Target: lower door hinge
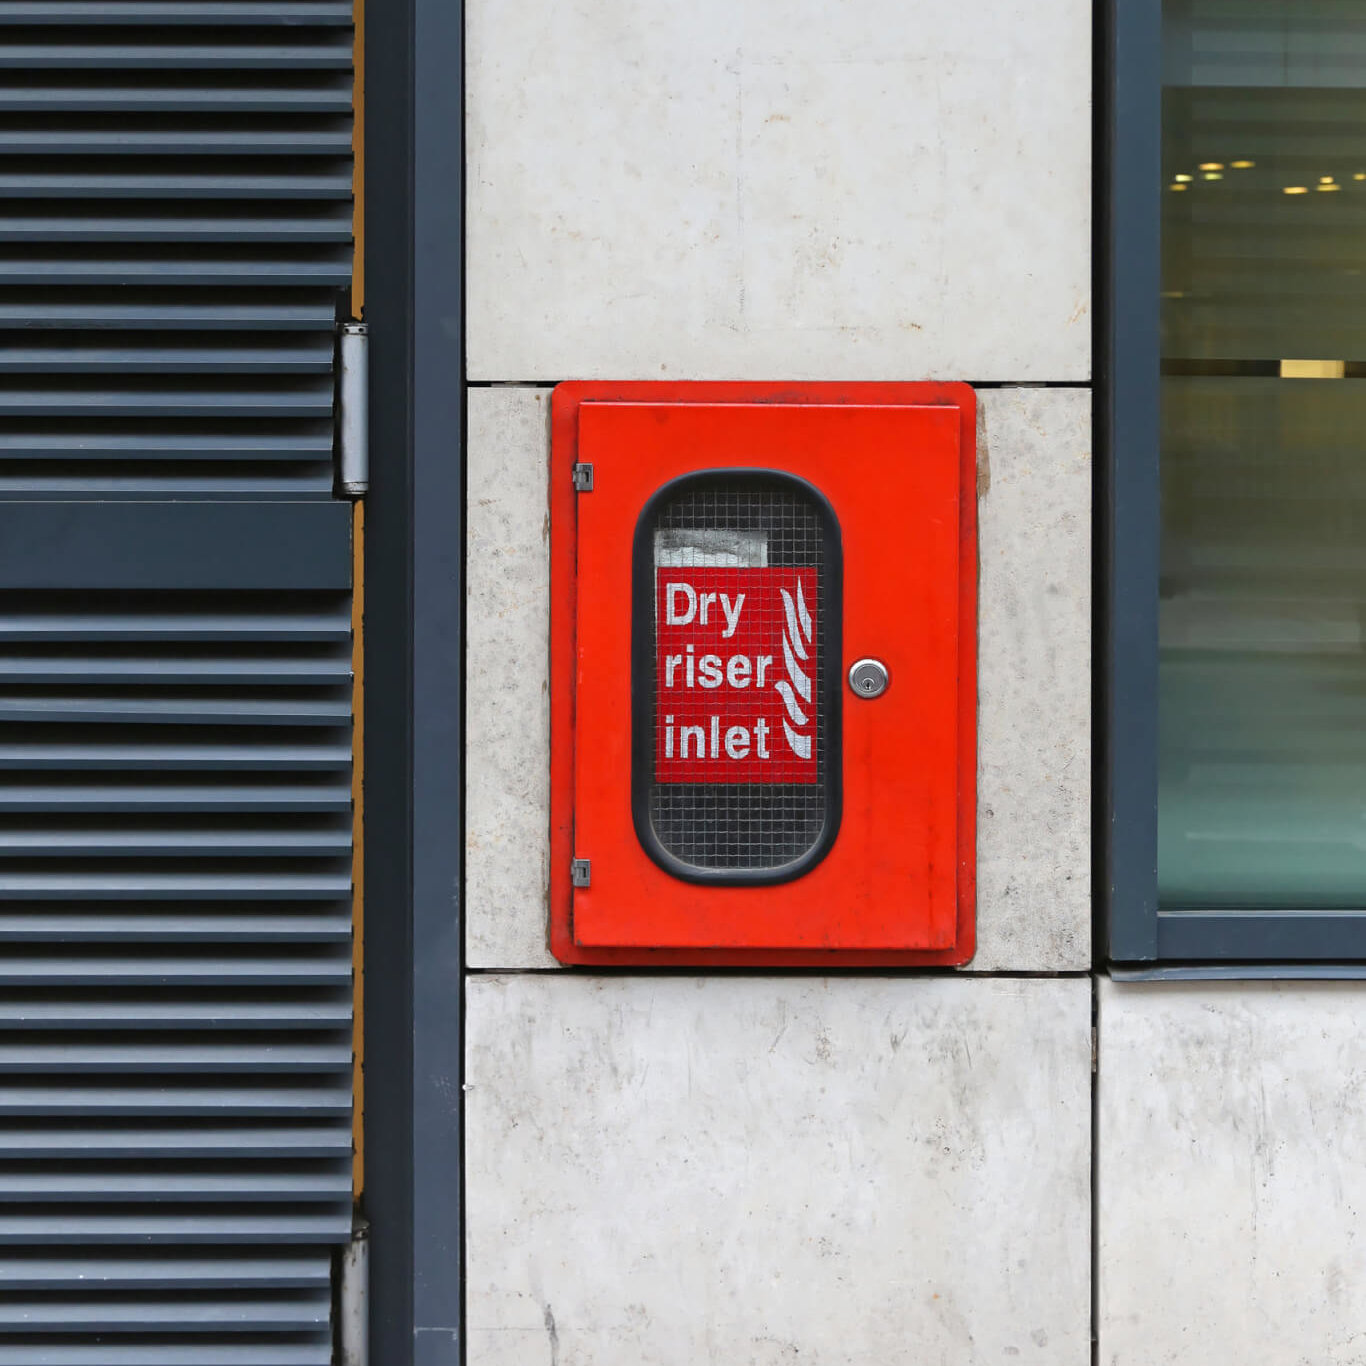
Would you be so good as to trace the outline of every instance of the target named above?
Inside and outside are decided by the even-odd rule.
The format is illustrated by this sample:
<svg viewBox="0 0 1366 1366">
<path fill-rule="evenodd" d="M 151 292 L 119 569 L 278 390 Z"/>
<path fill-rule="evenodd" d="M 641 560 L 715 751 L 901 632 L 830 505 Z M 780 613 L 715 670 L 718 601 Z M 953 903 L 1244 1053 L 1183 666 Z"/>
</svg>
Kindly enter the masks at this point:
<svg viewBox="0 0 1366 1366">
<path fill-rule="evenodd" d="M 594 467 L 592 463 L 581 462 L 573 464 L 573 486 L 576 492 L 583 492 L 592 491 L 594 487 Z"/>
<path fill-rule="evenodd" d="M 591 883 L 591 860 L 577 858 L 571 861 L 571 883 L 573 887 L 589 887 Z"/>
</svg>

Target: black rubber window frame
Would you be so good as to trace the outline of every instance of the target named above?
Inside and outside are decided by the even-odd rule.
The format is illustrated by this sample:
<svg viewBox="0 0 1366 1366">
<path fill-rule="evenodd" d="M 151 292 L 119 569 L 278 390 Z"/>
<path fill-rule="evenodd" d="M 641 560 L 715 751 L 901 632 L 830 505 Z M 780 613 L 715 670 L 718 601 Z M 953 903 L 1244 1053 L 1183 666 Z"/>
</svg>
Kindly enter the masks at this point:
<svg viewBox="0 0 1366 1366">
<path fill-rule="evenodd" d="M 787 471 L 746 467 L 722 467 L 691 472 L 666 482 L 647 500 L 638 517 L 633 541 L 631 627 L 632 814 L 637 837 L 648 856 L 668 874 L 692 884 L 716 886 L 773 886 L 799 879 L 819 864 L 832 848 L 842 822 L 842 633 L 843 559 L 840 523 L 826 495 L 807 480 Z M 697 488 L 720 483 L 742 488 L 778 489 L 808 501 L 820 524 L 825 565 L 818 587 L 817 602 L 825 627 L 826 648 L 817 669 L 820 698 L 816 713 L 818 730 L 826 736 L 825 818 L 819 834 L 802 855 L 784 864 L 761 868 L 708 868 L 683 861 L 661 844 L 651 818 L 651 792 L 654 780 L 656 714 L 655 587 L 655 530 L 662 507 Z"/>
</svg>

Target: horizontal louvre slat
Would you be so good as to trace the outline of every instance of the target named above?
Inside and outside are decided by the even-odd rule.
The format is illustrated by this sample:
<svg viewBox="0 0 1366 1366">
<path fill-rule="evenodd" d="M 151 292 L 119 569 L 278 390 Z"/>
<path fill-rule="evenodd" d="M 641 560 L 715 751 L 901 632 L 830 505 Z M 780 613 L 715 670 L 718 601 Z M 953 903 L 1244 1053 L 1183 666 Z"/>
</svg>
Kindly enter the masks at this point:
<svg viewBox="0 0 1366 1366">
<path fill-rule="evenodd" d="M 347 129 L 278 131 L 165 128 L 154 130 L 109 131 L 95 126 L 78 128 L 60 128 L 17 131 L 4 135 L 3 152 L 7 155 L 78 156 L 104 155 L 281 156 L 349 155 L 351 144 Z"/>
<path fill-rule="evenodd" d="M 9 919 L 2 914 L 4 902 L 84 899 L 91 902 L 132 900 L 197 902 L 232 898 L 239 902 L 290 900 L 304 902 L 343 899 L 350 891 L 349 874 L 320 865 L 315 871 L 290 871 L 238 863 L 229 871 L 167 871 L 151 868 L 129 872 L 127 858 L 110 865 L 85 863 L 73 871 L 18 872 L 13 863 L 4 864 L 0 879 L 0 925 Z M 287 925 L 295 922 L 288 916 L 253 923 Z M 138 922 L 130 918 L 127 931 L 132 934 Z M 316 937 L 300 932 L 300 938 Z"/>
<path fill-rule="evenodd" d="M 48 695 L 0 696 L 0 724 L 19 721 L 42 723 L 109 723 L 333 726 L 350 721 L 349 700 L 295 699 L 265 700 L 224 698 L 216 700 L 185 698 L 163 699 L 144 697 L 118 698 L 53 694 Z"/>
<path fill-rule="evenodd" d="M 15 612 L 13 599 L 0 607 L 0 642 L 55 640 L 81 644 L 95 641 L 252 642 L 349 641 L 350 615 L 304 611 L 293 614 L 283 611 L 250 613 L 234 611 L 173 613 L 122 609 L 116 602 L 107 612 L 56 609 L 45 611 Z"/>
<path fill-rule="evenodd" d="M 40 943 L 59 940 L 66 943 L 146 942 L 183 943 L 283 942 L 287 943 L 344 942 L 349 939 L 350 923 L 348 914 L 259 916 L 241 913 L 228 916 L 131 914 L 119 916 L 86 912 L 51 916 L 5 914 L 0 901 L 0 943 Z M 101 889 L 93 878 L 96 890 L 90 894 L 90 900 L 109 900 L 149 893 Z M 339 875 L 326 892 L 329 899 L 346 897 L 350 883 Z M 0 899 L 19 894 L 34 896 L 29 886 L 13 892 L 10 878 L 0 878 Z M 61 894 L 69 896 L 83 888 L 79 879 L 67 878 L 61 885 Z M 221 896 L 231 884 L 227 878 L 214 880 L 214 895 Z M 161 894 L 171 900 L 173 893 L 164 890 Z M 184 893 L 187 900 L 200 893 Z M 278 883 L 274 894 L 283 894 Z"/>
<path fill-rule="evenodd" d="M 0 1243 L 30 1243 L 49 1244 L 60 1239 L 75 1245 L 126 1242 L 170 1244 L 234 1243 L 252 1245 L 275 1243 L 316 1243 L 336 1240 L 339 1222 L 349 1222 L 349 1191 L 343 1218 L 324 1209 L 274 1210 L 267 1206 L 258 1211 L 227 1213 L 216 1208 L 211 1212 L 106 1212 L 94 1207 L 83 1207 L 79 1229 L 71 1231 L 71 1213 L 59 1208 L 49 1211 L 39 1207 L 21 1212 L 10 1209 L 0 1212 Z"/>
<path fill-rule="evenodd" d="M 117 1084 L 105 1079 L 96 1085 L 23 1085 L 10 1081 L 0 1081 L 0 1115 L 37 1118 L 70 1117 L 202 1117 L 216 1120 L 249 1118 L 316 1119 L 331 1116 L 350 1116 L 350 1087 L 339 1078 L 329 1087 L 296 1083 L 276 1088 L 223 1083 L 204 1088 Z"/>
<path fill-rule="evenodd" d="M 62 786 L 35 784 L 0 784 L 0 811 L 69 812 L 97 812 L 106 814 L 122 810 L 136 810 L 142 812 L 316 812 L 349 810 L 351 799 L 350 782 L 333 786 L 219 786 L 193 785 L 135 788 L 81 784 Z"/>
<path fill-rule="evenodd" d="M 0 346 L 0 374 L 125 373 L 301 374 L 330 374 L 333 353 L 330 339 L 325 335 L 292 344 L 186 345 L 171 346 L 137 340 L 115 347 L 99 345 L 40 345 Z M 5 457 L 4 446 L 0 446 L 0 459 Z"/>
<path fill-rule="evenodd" d="M 211 171 L 195 172 L 179 169 L 173 172 L 140 174 L 133 172 L 92 174 L 76 172 L 0 173 L 0 198 L 12 200 L 37 199 L 132 199 L 165 198 L 177 200 L 194 199 L 340 199 L 350 192 L 350 179 L 339 175 L 280 172 L 276 174 L 231 174 Z M 91 279 L 89 284 L 107 283 L 102 279 Z M 0 142 L 0 156 L 5 151 Z"/>
<path fill-rule="evenodd" d="M 276 743 L 258 743 L 245 740 L 236 744 L 192 744 L 91 742 L 80 744 L 46 744 L 38 742 L 0 743 L 0 770 L 30 769 L 35 771 L 70 770 L 98 771 L 111 769 L 172 771 L 189 769 L 253 771 L 279 770 L 302 771 L 349 768 L 351 751 L 345 743 L 309 747 Z"/>
<path fill-rule="evenodd" d="M 192 1329 L 220 1332 L 247 1331 L 290 1331 L 305 1328 L 326 1328 L 331 1300 L 326 1291 L 304 1296 L 263 1299 L 225 1299 L 220 1301 L 189 1299 L 166 1299 L 119 1303 L 105 1300 L 53 1300 L 18 1305 L 0 1299 L 0 1332 L 15 1331 L 64 1333 L 88 1329 L 114 1333 L 127 1331 L 176 1332 Z"/>
<path fill-rule="evenodd" d="M 331 1090 L 297 1085 L 275 1089 L 224 1084 L 197 1091 L 193 1087 L 114 1085 L 106 1081 L 97 1086 L 19 1086 L 0 1078 L 0 1114 L 15 1119 L 79 1119 L 89 1121 L 147 1116 L 156 1119 L 271 1119 L 275 1120 L 320 1119 L 331 1116 L 351 1116 L 351 1088 L 337 1083 Z"/>
<path fill-rule="evenodd" d="M 242 473 L 220 475 L 214 470 L 196 478 L 137 474 L 127 470 L 111 475 L 91 475 L 83 477 L 74 472 L 40 477 L 0 473 L 0 499 L 27 494 L 58 497 L 64 493 L 75 496 L 99 497 L 103 502 L 140 501 L 146 498 L 217 497 L 227 501 L 261 495 L 257 481 Z M 276 477 L 266 498 L 297 502 L 302 497 L 327 491 L 333 483 L 330 464 L 313 469 L 302 467 Z"/>
<path fill-rule="evenodd" d="M 217 1002 L 206 1001 L 201 991 L 194 998 L 160 999 L 136 993 L 129 997 L 110 997 L 83 991 L 79 997 L 62 997 L 46 991 L 41 999 L 24 998 L 11 990 L 0 1003 L 0 1028 L 69 1029 L 171 1030 L 181 1032 L 192 1029 L 244 1029 L 285 1030 L 350 1027 L 350 1004 L 341 991 L 333 998 L 320 1000 L 273 991 L 265 1001 L 254 1000 L 239 994 Z"/>
<path fill-rule="evenodd" d="M 324 418 L 331 412 L 331 391 L 328 381 L 296 381 L 269 388 L 262 386 L 249 391 L 204 388 L 129 386 L 122 389 L 28 388 L 0 380 L 0 416 L 102 416 L 203 417 L 210 414 L 233 418 L 247 417 Z"/>
<path fill-rule="evenodd" d="M 0 905 L 7 900 L 70 900 L 80 896 L 91 902 L 118 902 L 122 900 L 219 900 L 230 895 L 240 902 L 272 902 L 286 896 L 297 902 L 320 902 L 346 896 L 352 890 L 348 874 L 324 872 L 308 873 L 263 872 L 243 873 L 124 873 L 101 866 L 86 873 L 14 873 L 8 864 L 0 875 Z"/>
<path fill-rule="evenodd" d="M 350 114 L 351 104 L 349 76 L 325 83 L 306 84 L 296 80 L 271 88 L 252 83 L 230 84 L 152 84 L 114 77 L 98 86 L 56 82 L 0 89 L 0 112 L 40 113 L 105 112 L 112 114 L 190 114 L 197 117 L 207 113 L 292 115 L 297 114 Z"/>
<path fill-rule="evenodd" d="M 234 1344 L 193 1342 L 165 1344 L 152 1341 L 112 1342 L 95 1345 L 0 1345 L 0 1366 L 328 1366 L 332 1359 L 330 1338 L 319 1335 L 315 1341 L 300 1343 L 282 1341 L 277 1337 L 257 1342 Z"/>
<path fill-rule="evenodd" d="M 330 1128 L 312 1126 L 292 1128 L 284 1126 L 199 1129 L 166 1129 L 143 1125 L 122 1129 L 83 1127 L 76 1129 L 11 1129 L 0 1133 L 0 1162 L 20 1160 L 38 1162 L 54 1158 L 175 1160 L 198 1159 L 324 1158 L 349 1160 L 353 1144 L 348 1127 L 340 1125 Z M 0 1289 L 8 1286 L 0 1263 Z"/>
<path fill-rule="evenodd" d="M 350 855 L 350 831 L 341 829 L 277 828 L 226 829 L 222 830 L 172 829 L 161 832 L 124 828 L 103 828 L 84 826 L 79 828 L 8 831 L 0 829 L 0 857 L 143 857 L 150 854 L 178 857 L 208 856 L 233 858 Z"/>
<path fill-rule="evenodd" d="M 275 293 L 249 299 L 212 296 L 209 291 L 194 291 L 194 298 L 150 299 L 125 295 L 105 299 L 82 290 L 82 299 L 0 300 L 0 331 L 32 328 L 87 329 L 224 330 L 228 331 L 255 330 L 313 331 L 331 328 L 334 309 L 325 297 L 288 299 Z"/>
<path fill-rule="evenodd" d="M 154 1201 L 172 1203 L 222 1200 L 245 1204 L 304 1203 L 350 1199 L 350 1163 L 333 1159 L 329 1173 L 317 1161 L 298 1171 L 262 1170 L 243 1165 L 215 1175 L 200 1171 L 184 1176 L 169 1166 L 150 1174 L 117 1165 L 105 1171 L 97 1168 L 76 1176 L 68 1172 L 33 1170 L 31 1163 L 0 1169 L 0 1197 L 6 1204 L 90 1202 L 105 1204 L 137 1204 Z"/>
<path fill-rule="evenodd" d="M 49 24 L 107 26 L 141 24 L 196 26 L 221 25 L 352 25 L 351 5 L 333 0 L 9 0 L 0 14 L 0 25 L 26 25 Z"/>
<path fill-rule="evenodd" d="M 142 954 L 133 959 L 86 956 L 74 952 L 60 957 L 21 959 L 9 954 L 0 963 L 0 986 L 30 986 L 39 978 L 53 985 L 125 986 L 180 985 L 327 985 L 350 982 L 350 958 L 301 960 L 269 957 L 227 958 L 204 957 L 182 958 Z"/>
<path fill-rule="evenodd" d="M 194 658 L 122 656 L 65 658 L 57 656 L 20 657 L 0 655 L 0 685 L 47 683 L 61 685 L 79 681 L 89 685 L 111 684 L 192 685 L 211 686 L 249 683 L 255 686 L 286 686 L 300 684 L 342 684 L 351 681 L 348 662 L 337 659 L 293 659 L 264 656 L 237 658 Z"/>
<path fill-rule="evenodd" d="M 298 72 L 321 69 L 349 70 L 352 59 L 350 36 L 329 37 L 316 43 L 256 43 L 230 40 L 211 43 L 173 43 L 152 41 L 62 42 L 0 42 L 0 70 L 15 69 L 28 72 L 42 69 L 81 70 L 163 70 L 173 72 L 227 69 L 261 71 L 280 70 Z"/>
<path fill-rule="evenodd" d="M 178 1289 L 189 1291 L 219 1289 L 299 1288 L 326 1287 L 330 1282 L 330 1269 L 326 1256 L 282 1250 L 267 1256 L 244 1255 L 209 1258 L 191 1255 L 173 1257 L 128 1253 L 117 1258 L 80 1255 L 0 1254 L 0 1284 L 9 1290 L 85 1291 Z"/>
<path fill-rule="evenodd" d="M 254 1035 L 250 1044 L 202 1042 L 192 1043 L 157 1043 L 142 1036 L 126 1045 L 87 1042 L 66 1038 L 56 1043 L 25 1043 L 0 1038 L 0 1072 L 39 1072 L 52 1076 L 69 1073 L 135 1073 L 189 1072 L 197 1075 L 220 1072 L 285 1073 L 346 1071 L 352 1065 L 350 1048 L 342 1045 L 313 1044 L 291 1040 L 280 1042 Z"/>
<path fill-rule="evenodd" d="M 152 212 L 137 206 L 115 206 L 102 213 L 86 212 L 80 215 L 46 207 L 37 207 L 21 202 L 11 202 L 0 209 L 0 243 L 214 243 L 347 243 L 352 238 L 349 205 L 289 206 L 289 214 L 258 208 L 256 212 L 227 214 L 210 202 L 192 214 L 183 207 L 176 212 Z"/>
<path fill-rule="evenodd" d="M 0 461 L 156 461 L 160 462 L 293 460 L 311 462 L 330 458 L 330 432 L 308 428 L 289 435 L 243 431 L 233 435 L 191 429 L 172 435 L 153 430 L 130 435 L 106 432 L 72 431 L 58 435 L 32 431 L 14 425 L 0 435 Z"/>
</svg>

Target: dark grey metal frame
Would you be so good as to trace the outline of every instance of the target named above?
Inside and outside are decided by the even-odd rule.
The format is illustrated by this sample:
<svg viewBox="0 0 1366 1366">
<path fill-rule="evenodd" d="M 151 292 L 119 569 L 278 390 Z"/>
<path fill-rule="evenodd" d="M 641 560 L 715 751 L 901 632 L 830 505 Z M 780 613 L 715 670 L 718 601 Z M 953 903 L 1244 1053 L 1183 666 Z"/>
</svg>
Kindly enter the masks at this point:
<svg viewBox="0 0 1366 1366">
<path fill-rule="evenodd" d="M 366 37 L 366 315 L 371 337 L 371 489 L 367 504 L 366 651 L 366 1212 L 371 1224 L 371 1356 L 387 1366 L 456 1366 L 461 1357 L 462 814 L 463 552 L 463 5 L 454 0 L 391 0 L 369 10 Z"/>
<path fill-rule="evenodd" d="M 1106 959 L 1118 963 L 1291 963 L 1320 965 L 1320 975 L 1332 975 L 1342 963 L 1366 960 L 1366 912 L 1194 910 L 1159 909 L 1157 891 L 1158 607 L 1160 515 L 1159 443 L 1161 112 L 1161 0 L 1110 0 L 1101 21 L 1097 92 L 1105 97 L 1098 145 L 1106 154 L 1098 209 L 1102 321 L 1098 329 L 1097 380 L 1101 460 L 1097 486 L 1098 546 L 1102 551 L 1098 600 L 1104 606 L 1097 674 L 1100 685 L 1096 715 L 1100 735 L 1099 868 L 1103 902 L 1098 941 Z"/>
</svg>

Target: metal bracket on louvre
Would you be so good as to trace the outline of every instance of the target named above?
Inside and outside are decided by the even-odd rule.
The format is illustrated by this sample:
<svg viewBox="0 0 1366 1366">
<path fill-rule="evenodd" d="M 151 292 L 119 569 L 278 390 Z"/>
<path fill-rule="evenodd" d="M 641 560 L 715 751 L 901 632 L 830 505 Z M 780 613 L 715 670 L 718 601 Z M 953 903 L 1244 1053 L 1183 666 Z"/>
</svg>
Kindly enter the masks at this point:
<svg viewBox="0 0 1366 1366">
<path fill-rule="evenodd" d="M 342 325 L 340 341 L 339 425 L 339 479 L 342 491 L 347 497 L 360 498 L 367 492 L 369 479 L 368 436 L 368 326 L 361 322 L 347 322 Z"/>
<path fill-rule="evenodd" d="M 571 883 L 574 888 L 585 888 L 591 886 L 591 859 L 573 859 L 571 863 Z"/>
<path fill-rule="evenodd" d="M 592 491 L 594 487 L 594 467 L 592 463 L 576 463 L 573 467 L 573 486 L 576 492 L 585 492 Z"/>
</svg>

